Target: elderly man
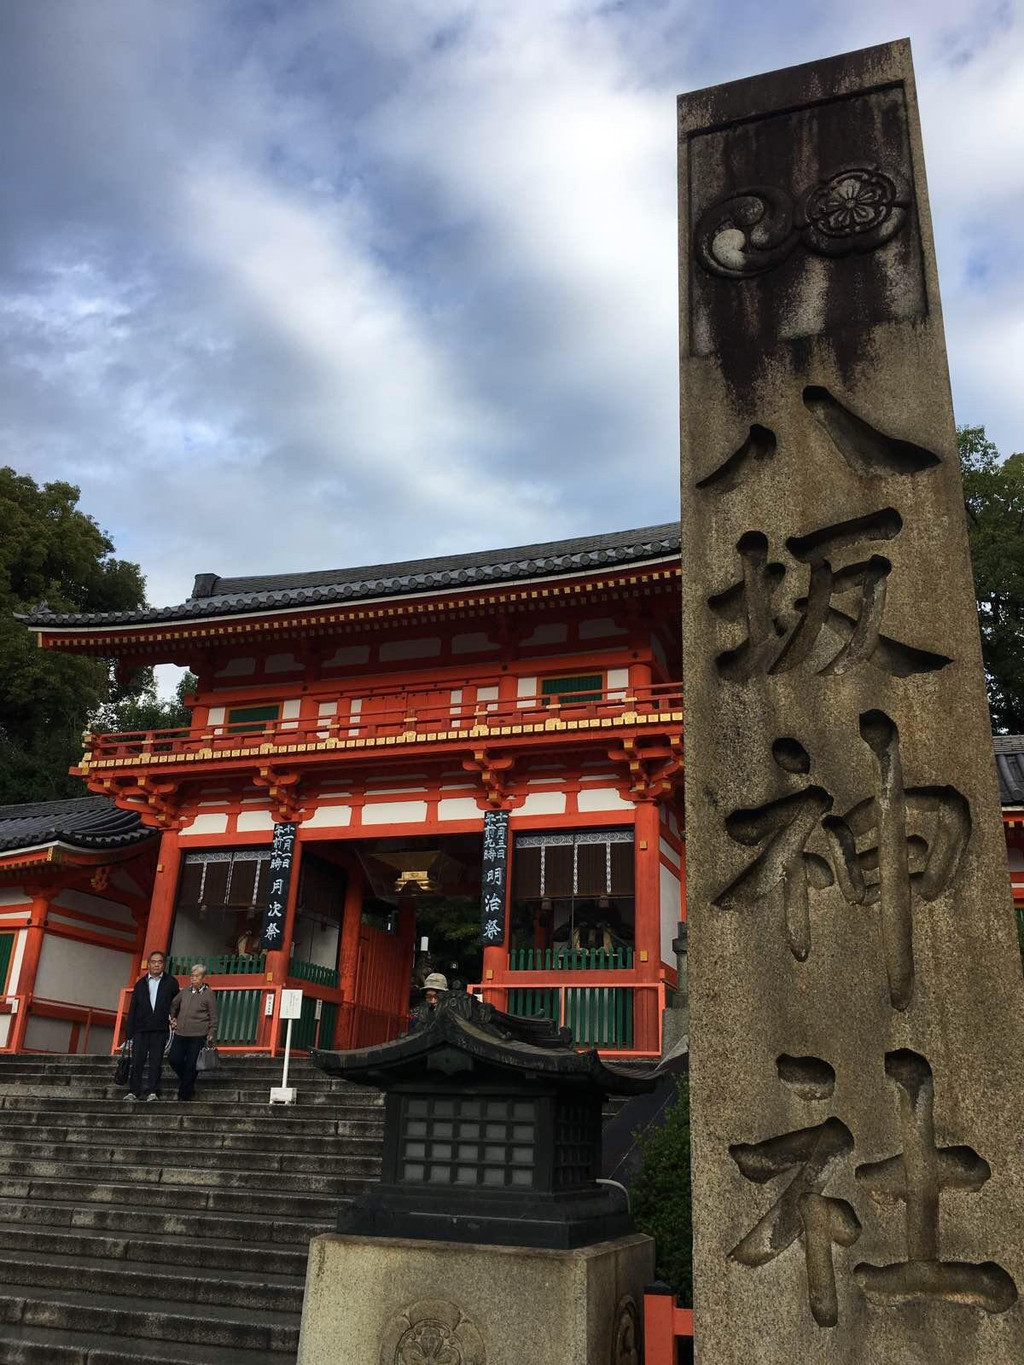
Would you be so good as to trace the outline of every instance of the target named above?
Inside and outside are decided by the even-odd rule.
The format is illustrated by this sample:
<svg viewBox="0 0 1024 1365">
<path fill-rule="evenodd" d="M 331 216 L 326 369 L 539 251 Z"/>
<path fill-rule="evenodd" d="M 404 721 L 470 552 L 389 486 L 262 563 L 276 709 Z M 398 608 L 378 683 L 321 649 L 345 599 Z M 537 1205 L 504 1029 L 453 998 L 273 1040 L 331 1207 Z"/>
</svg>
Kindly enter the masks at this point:
<svg viewBox="0 0 1024 1365">
<path fill-rule="evenodd" d="M 193 1097 L 196 1081 L 198 1059 L 203 1047 L 212 1044 L 216 1032 L 217 1016 L 214 994 L 205 981 L 206 966 L 197 962 L 191 968 L 189 985 L 175 997 L 170 1006 L 170 1026 L 174 1033 L 168 1057 L 170 1065 L 179 1077 L 178 1101 L 190 1101 Z"/>
<path fill-rule="evenodd" d="M 164 1053 L 169 1034 L 169 1012 L 171 1004 L 178 992 L 177 981 L 164 972 L 165 960 L 163 953 L 156 951 L 149 954 L 147 975 L 141 978 L 134 987 L 127 1015 L 126 1034 L 132 1044 L 132 1063 L 129 1093 L 123 1098 L 130 1101 L 146 1100 L 153 1101 L 159 1099 L 160 1079 Z"/>
</svg>

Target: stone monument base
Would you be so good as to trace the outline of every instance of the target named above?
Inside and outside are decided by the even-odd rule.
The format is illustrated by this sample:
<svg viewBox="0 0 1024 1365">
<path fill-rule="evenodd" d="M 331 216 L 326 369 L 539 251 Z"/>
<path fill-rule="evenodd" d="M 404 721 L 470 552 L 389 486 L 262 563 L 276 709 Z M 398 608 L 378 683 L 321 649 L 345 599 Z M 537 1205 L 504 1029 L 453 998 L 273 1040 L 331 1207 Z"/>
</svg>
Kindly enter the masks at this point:
<svg viewBox="0 0 1024 1365">
<path fill-rule="evenodd" d="M 311 1241 L 297 1365 L 413 1365 L 424 1360 L 456 1361 L 465 1365 L 640 1365 L 643 1289 L 654 1277 L 654 1241 L 638 1233 L 568 1251 L 335 1234 L 320 1235 Z"/>
</svg>

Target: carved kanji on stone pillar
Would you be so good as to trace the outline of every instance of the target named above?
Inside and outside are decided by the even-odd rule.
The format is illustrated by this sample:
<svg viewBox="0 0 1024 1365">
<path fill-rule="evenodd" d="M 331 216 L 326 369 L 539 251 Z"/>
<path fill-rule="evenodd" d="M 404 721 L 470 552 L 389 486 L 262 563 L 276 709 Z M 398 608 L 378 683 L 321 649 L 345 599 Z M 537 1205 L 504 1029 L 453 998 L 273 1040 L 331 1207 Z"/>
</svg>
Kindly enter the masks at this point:
<svg viewBox="0 0 1024 1365">
<path fill-rule="evenodd" d="M 683 641 L 696 1342 L 701 1365 L 854 1365 L 925 1360 L 931 1365 L 998 1365 L 1024 1359 L 1024 1223 L 1020 1099 L 1024 1091 L 1024 991 L 1006 867 L 909 44 L 896 43 L 699 92 L 680 101 L 680 150 Z"/>
</svg>

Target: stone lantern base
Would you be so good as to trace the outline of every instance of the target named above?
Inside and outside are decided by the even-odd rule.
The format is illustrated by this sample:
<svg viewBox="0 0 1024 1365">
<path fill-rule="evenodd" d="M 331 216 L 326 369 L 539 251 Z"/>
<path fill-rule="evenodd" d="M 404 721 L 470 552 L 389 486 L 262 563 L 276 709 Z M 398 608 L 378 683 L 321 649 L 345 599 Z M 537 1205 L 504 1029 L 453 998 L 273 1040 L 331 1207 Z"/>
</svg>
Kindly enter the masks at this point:
<svg viewBox="0 0 1024 1365">
<path fill-rule="evenodd" d="M 644 1286 L 654 1279 L 654 1241 L 641 1233 L 566 1251 L 408 1239 L 326 1234 L 311 1241 L 297 1365 L 418 1365 L 425 1360 L 468 1365 L 642 1365 L 641 1330 Z"/>
</svg>

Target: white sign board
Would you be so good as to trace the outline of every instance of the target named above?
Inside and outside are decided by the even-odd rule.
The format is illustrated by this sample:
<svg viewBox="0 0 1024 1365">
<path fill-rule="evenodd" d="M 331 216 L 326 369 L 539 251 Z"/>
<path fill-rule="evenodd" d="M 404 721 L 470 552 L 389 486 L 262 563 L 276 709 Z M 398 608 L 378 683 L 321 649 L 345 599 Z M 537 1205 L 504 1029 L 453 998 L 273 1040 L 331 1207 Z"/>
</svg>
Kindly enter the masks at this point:
<svg viewBox="0 0 1024 1365">
<path fill-rule="evenodd" d="M 301 1018 L 303 994 L 302 990 L 294 990 L 286 989 L 281 991 L 281 999 L 280 1018 L 284 1020 Z"/>
</svg>

